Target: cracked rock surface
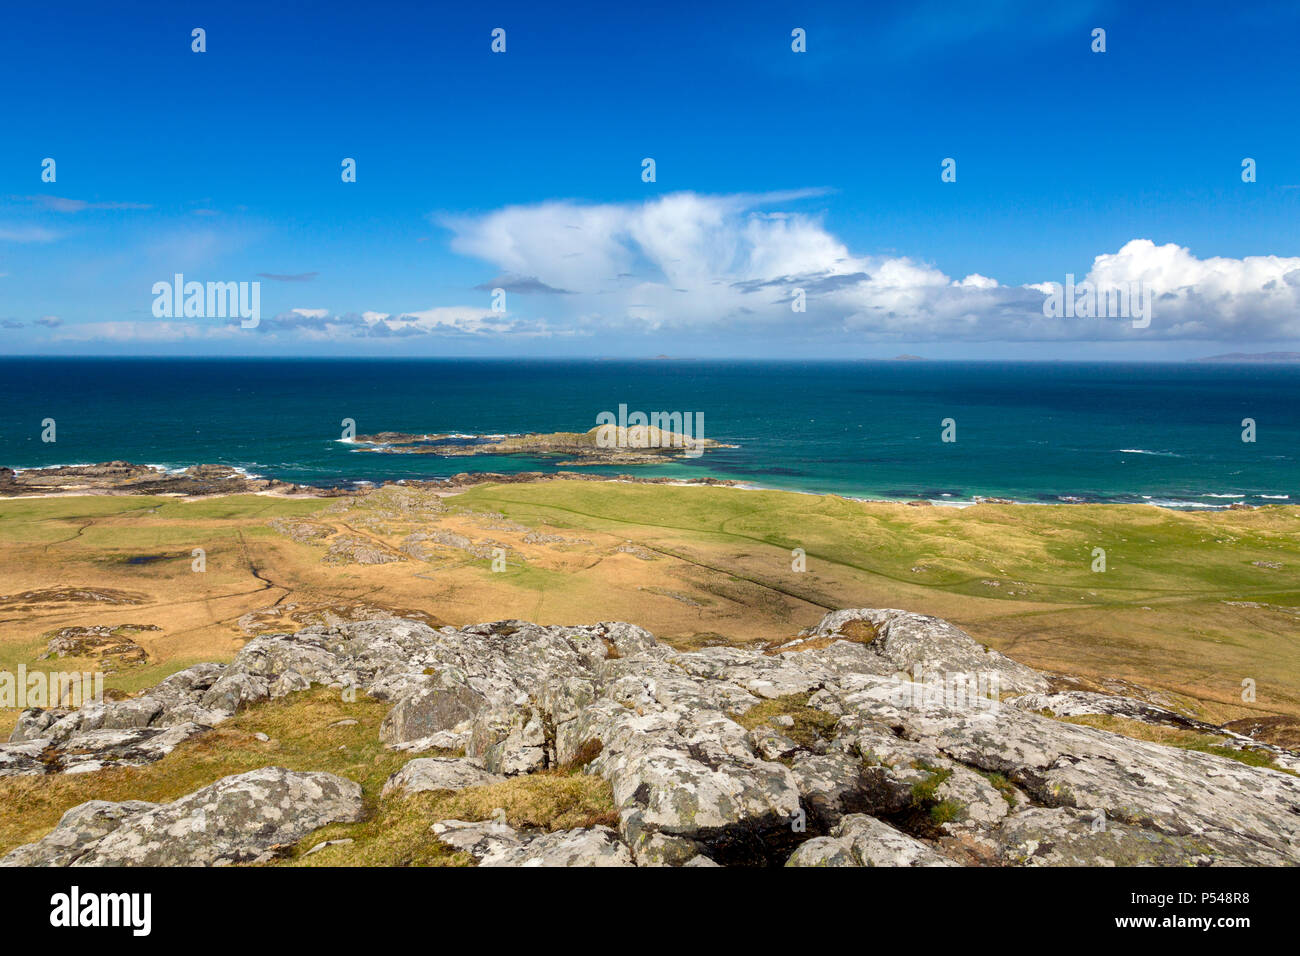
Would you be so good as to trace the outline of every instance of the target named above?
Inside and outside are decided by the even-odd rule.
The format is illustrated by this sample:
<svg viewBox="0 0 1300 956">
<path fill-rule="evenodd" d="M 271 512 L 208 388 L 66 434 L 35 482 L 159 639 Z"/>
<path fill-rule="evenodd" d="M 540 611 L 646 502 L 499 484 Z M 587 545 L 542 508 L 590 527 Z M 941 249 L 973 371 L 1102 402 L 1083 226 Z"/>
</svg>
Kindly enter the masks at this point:
<svg viewBox="0 0 1300 956">
<path fill-rule="evenodd" d="M 554 768 L 577 768 L 608 780 L 618 815 L 617 826 L 548 833 L 516 830 L 500 822 L 441 821 L 432 827 L 439 839 L 488 865 L 779 865 L 808 866 L 1293 864 L 1300 861 L 1300 779 L 1288 773 L 1063 722 L 1038 711 L 1158 714 L 1148 705 L 1100 695 L 1050 694 L 1048 677 L 981 645 L 948 621 L 897 610 L 838 610 L 780 649 L 717 647 L 678 653 L 635 625 L 541 626 L 517 620 L 438 630 L 412 620 L 360 621 L 256 638 L 227 666 L 199 664 L 131 700 L 71 713 L 27 712 L 0 754 L 0 773 L 71 772 L 79 768 L 69 748 L 93 734 L 193 734 L 244 707 L 314 685 L 356 689 L 391 704 L 379 735 L 394 750 L 436 746 L 464 751 L 464 758 L 415 758 L 387 782 L 385 800 L 427 790 L 454 790 Z M 235 862 L 258 858 L 330 821 L 361 814 L 359 789 L 327 774 L 295 774 L 269 769 L 226 779 L 163 808 L 85 811 L 6 859 L 82 865 L 118 862 Z M 84 769 L 111 762 L 106 741 L 87 748 Z M 119 739 L 113 746 L 140 749 L 148 742 Z"/>
</svg>

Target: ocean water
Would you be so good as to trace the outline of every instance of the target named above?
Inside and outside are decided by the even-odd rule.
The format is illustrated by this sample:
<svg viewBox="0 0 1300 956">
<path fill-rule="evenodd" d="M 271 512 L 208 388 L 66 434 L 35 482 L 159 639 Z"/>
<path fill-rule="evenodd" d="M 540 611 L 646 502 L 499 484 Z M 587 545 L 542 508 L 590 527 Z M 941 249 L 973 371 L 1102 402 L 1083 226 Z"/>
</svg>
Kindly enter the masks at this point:
<svg viewBox="0 0 1300 956">
<path fill-rule="evenodd" d="M 374 454 L 340 441 L 343 418 L 355 419 L 358 434 L 385 431 L 474 435 L 589 430 L 603 411 L 633 410 L 703 413 L 704 436 L 739 446 L 709 451 L 699 459 L 648 466 L 571 468 L 595 473 L 728 478 L 766 487 L 877 498 L 924 498 L 961 504 L 980 494 L 1024 501 L 1145 501 L 1176 506 L 1225 507 L 1232 502 L 1300 504 L 1300 365 L 864 362 L 825 363 L 696 361 L 37 359 L 3 358 L 0 369 L 0 465 L 22 468 L 118 459 L 177 468 L 200 462 L 231 464 L 263 476 L 320 485 L 443 477 L 462 471 L 557 470 L 553 461 L 482 456 L 470 458 Z M 57 442 L 41 442 L 42 420 L 56 420 Z M 1242 442 L 1242 419 L 1256 420 L 1256 442 Z M 940 441 L 943 419 L 955 421 L 956 442 Z"/>
</svg>

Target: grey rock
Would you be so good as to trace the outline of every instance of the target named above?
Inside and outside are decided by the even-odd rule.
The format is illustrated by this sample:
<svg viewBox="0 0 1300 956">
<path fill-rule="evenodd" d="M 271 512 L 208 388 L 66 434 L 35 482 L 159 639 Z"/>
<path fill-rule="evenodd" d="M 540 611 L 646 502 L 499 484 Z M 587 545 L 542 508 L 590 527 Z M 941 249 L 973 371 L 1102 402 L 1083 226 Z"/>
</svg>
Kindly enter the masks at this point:
<svg viewBox="0 0 1300 956">
<path fill-rule="evenodd" d="M 454 730 L 475 716 L 488 703 L 484 696 L 465 684 L 449 686 L 437 686 L 416 690 L 403 696 L 386 716 L 381 726 L 380 739 L 386 743 L 398 743 L 427 737 L 440 732 Z"/>
<path fill-rule="evenodd" d="M 1085 812 L 1070 808 L 1031 808 L 1011 816 L 993 835 L 1002 864 L 1021 866 L 1136 866 L 1249 865 L 1270 866 L 1284 865 L 1289 861 L 1280 853 L 1227 833 L 1175 834 L 1109 820 L 1102 811 Z"/>
<path fill-rule="evenodd" d="M 845 817 L 827 837 L 811 839 L 800 846 L 785 864 L 792 867 L 813 866 L 949 866 L 957 865 L 926 844 L 873 817 L 858 814 Z"/>
<path fill-rule="evenodd" d="M 389 777 L 382 790 L 382 796 L 387 797 L 394 794 L 406 795 L 430 791 L 452 791 L 504 781 L 507 777 L 486 771 L 479 761 L 469 758 L 418 758 L 410 761 Z"/>
<path fill-rule="evenodd" d="M 354 844 L 354 840 L 350 838 L 342 838 L 338 839 L 322 841 L 314 846 L 303 855 L 304 857 L 314 855 L 314 854 L 332 846 L 341 846 Z"/>
<path fill-rule="evenodd" d="M 480 859 L 559 860 L 605 853 L 643 865 L 780 864 L 797 852 L 809 866 L 959 862 L 1047 865 L 1102 859 L 1187 863 L 1300 863 L 1300 779 L 1213 755 L 1130 739 L 1048 718 L 1035 703 L 1166 718 L 1156 706 L 1085 694 L 1049 695 L 1046 677 L 982 646 L 948 622 L 895 610 L 853 609 L 834 613 L 774 654 L 759 648 L 715 647 L 680 654 L 633 625 L 540 626 L 517 620 L 438 630 L 405 618 L 348 622 L 255 638 L 228 665 L 191 668 L 126 703 L 22 715 L 16 741 L 0 745 L 0 773 L 90 772 L 99 767 L 152 759 L 240 707 L 312 684 L 357 690 L 391 705 L 381 736 L 391 749 L 464 751 L 465 760 L 413 761 L 389 783 L 387 795 L 562 767 L 602 776 L 610 785 L 618 815 L 616 847 L 595 831 L 531 845 L 543 835 L 501 825 L 444 822 L 441 836 Z M 747 731 L 738 721 L 764 700 L 791 696 L 834 718 L 817 740 L 788 738 L 779 720 Z M 929 675 L 987 678 L 988 685 L 1025 695 L 1005 703 L 998 695 L 931 693 L 930 682 L 914 680 L 918 666 Z M 275 849 L 264 845 L 232 851 L 234 857 L 257 859 Z M 1104 813 L 1109 836 L 1099 837 L 1086 821 Z M 224 843 L 211 858 L 226 860 Z"/>
<path fill-rule="evenodd" d="M 937 618 L 894 609 L 847 609 L 827 613 L 818 625 L 801 633 L 806 637 L 825 638 L 838 636 L 844 626 L 851 622 L 862 622 L 876 629 L 877 635 L 869 644 L 855 644 L 875 660 L 875 673 L 883 675 L 899 672 L 911 673 L 918 666 L 951 674 L 981 675 L 997 679 L 997 684 L 1003 692 L 1033 693 L 1047 691 L 1049 684 L 1045 677 L 1032 669 L 981 645 L 955 625 Z"/>
<path fill-rule="evenodd" d="M 9 738 L 9 742 L 16 743 L 29 741 L 48 736 L 49 729 L 60 719 L 67 716 L 68 711 L 62 710 L 49 710 L 38 708 L 31 708 L 21 713 Z"/>
<path fill-rule="evenodd" d="M 72 866 L 207 866 L 251 861 L 288 848 L 314 830 L 329 823 L 358 821 L 363 815 L 362 789 L 356 783 L 328 773 L 301 773 L 270 767 L 222 779 L 174 802 L 127 816 L 110 832 L 75 849 Z"/>
<path fill-rule="evenodd" d="M 154 808 L 158 805 L 141 801 L 114 802 L 96 800 L 81 804 L 66 811 L 52 831 L 36 843 L 18 847 L 0 860 L 0 866 L 66 866 L 80 854 L 85 846 L 114 830 L 130 817 Z"/>
<path fill-rule="evenodd" d="M 544 833 L 529 831 L 517 831 L 505 824 L 494 822 L 482 823 L 448 820 L 433 825 L 432 830 L 439 840 L 476 858 L 480 866 L 489 867 L 513 866 L 534 867 L 629 867 L 634 865 L 630 852 L 619 840 L 614 830 L 601 826 Z"/>
<path fill-rule="evenodd" d="M 49 766 L 41 759 L 53 742 L 48 738 L 37 738 L 22 741 L 0 744 L 0 777 L 23 775 L 37 775 L 49 772 Z"/>
</svg>

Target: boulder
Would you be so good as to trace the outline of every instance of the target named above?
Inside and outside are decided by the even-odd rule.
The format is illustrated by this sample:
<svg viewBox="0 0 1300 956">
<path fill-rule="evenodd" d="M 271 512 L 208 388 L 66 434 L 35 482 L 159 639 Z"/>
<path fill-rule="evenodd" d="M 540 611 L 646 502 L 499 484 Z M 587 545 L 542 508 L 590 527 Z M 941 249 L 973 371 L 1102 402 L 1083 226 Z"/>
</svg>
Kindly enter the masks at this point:
<svg viewBox="0 0 1300 956">
<path fill-rule="evenodd" d="M 0 860 L 0 866 L 66 866 L 74 860 L 86 846 L 120 826 L 126 819 L 156 807 L 157 804 L 140 801 L 113 802 L 94 800 L 74 807 L 65 812 L 54 829 L 37 843 L 18 847 Z"/>
<path fill-rule="evenodd" d="M 871 816 L 857 814 L 844 817 L 828 836 L 807 841 L 790 857 L 786 865 L 791 867 L 816 866 L 953 866 L 953 862 L 925 843 L 906 834 Z"/>
<path fill-rule="evenodd" d="M 266 860 L 288 849 L 312 831 L 330 823 L 359 821 L 364 811 L 360 785 L 329 773 L 299 773 L 274 766 L 222 779 L 168 805 L 87 803 L 69 812 L 52 833 L 38 843 L 16 849 L 1 861 L 7 865 L 30 865 L 39 861 L 51 865 L 94 866 L 204 866 Z"/>
<path fill-rule="evenodd" d="M 505 824 L 497 822 L 476 823 L 448 820 L 434 824 L 432 830 L 439 840 L 456 849 L 474 856 L 480 866 L 569 867 L 629 867 L 634 865 L 628 849 L 610 828 L 601 826 L 544 833 L 533 831 L 517 831 Z"/>
<path fill-rule="evenodd" d="M 382 790 L 382 796 L 405 795 L 430 791 L 452 791 L 504 781 L 506 777 L 486 771 L 480 762 L 469 758 L 418 758 L 410 761 L 389 777 Z"/>
</svg>

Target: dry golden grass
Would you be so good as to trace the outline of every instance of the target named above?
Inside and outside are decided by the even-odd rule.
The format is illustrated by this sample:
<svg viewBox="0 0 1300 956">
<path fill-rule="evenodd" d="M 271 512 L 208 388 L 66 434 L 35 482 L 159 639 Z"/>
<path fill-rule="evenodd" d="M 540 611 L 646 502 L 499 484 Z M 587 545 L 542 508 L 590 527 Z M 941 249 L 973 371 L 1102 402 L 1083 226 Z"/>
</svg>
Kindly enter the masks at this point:
<svg viewBox="0 0 1300 956">
<path fill-rule="evenodd" d="M 1291 506 L 1216 513 L 1179 513 L 1143 506 L 978 506 L 962 510 L 733 489 L 560 481 L 476 487 L 453 497 L 389 488 L 355 501 L 238 496 L 190 502 L 158 498 L 67 498 L 0 501 L 0 595 L 58 583 L 117 588 L 146 596 L 138 605 L 70 604 L 0 613 L 0 667 L 37 666 L 41 634 L 60 626 L 141 623 L 163 628 L 137 637 L 150 656 L 147 666 L 109 677 L 108 687 L 131 693 L 194 661 L 229 659 L 253 632 L 301 627 L 311 609 L 375 605 L 453 625 L 513 617 L 560 625 L 629 619 L 682 650 L 718 644 L 781 645 L 830 609 L 856 606 L 897 607 L 949 618 L 988 645 L 1039 669 L 1140 685 L 1211 721 L 1300 715 L 1300 617 L 1295 568 L 1300 567 L 1300 509 Z M 350 535 L 391 553 L 413 532 L 460 536 L 472 550 L 430 543 L 426 559 L 371 565 L 324 563 L 331 540 Z M 300 541 L 269 526 L 273 519 L 303 520 L 313 530 Z M 495 574 L 481 550 L 500 544 L 510 552 L 506 571 Z M 1089 573 L 1092 546 L 1107 547 L 1110 569 L 1104 574 Z M 189 570 L 194 546 L 207 550 L 207 572 Z M 807 571 L 792 570 L 792 548 L 807 552 Z M 1244 679 L 1257 682 L 1257 701 L 1241 701 Z M 253 611 L 265 614 L 256 626 L 242 630 L 238 620 Z M 136 565 L 131 558 L 164 556 Z"/>
</svg>

